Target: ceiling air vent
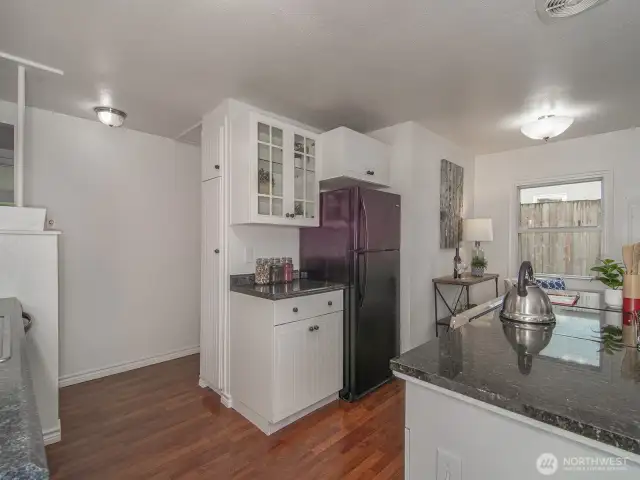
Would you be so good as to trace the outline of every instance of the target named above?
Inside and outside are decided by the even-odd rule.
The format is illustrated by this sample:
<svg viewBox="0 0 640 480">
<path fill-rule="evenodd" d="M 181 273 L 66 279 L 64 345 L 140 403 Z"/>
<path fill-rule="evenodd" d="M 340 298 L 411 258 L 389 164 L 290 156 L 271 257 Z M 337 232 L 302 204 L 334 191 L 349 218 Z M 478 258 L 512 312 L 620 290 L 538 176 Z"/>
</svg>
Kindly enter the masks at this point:
<svg viewBox="0 0 640 480">
<path fill-rule="evenodd" d="M 543 20 L 547 20 L 564 18 L 574 16 L 607 1 L 608 0 L 536 0 L 536 5 L 538 13 Z"/>
</svg>

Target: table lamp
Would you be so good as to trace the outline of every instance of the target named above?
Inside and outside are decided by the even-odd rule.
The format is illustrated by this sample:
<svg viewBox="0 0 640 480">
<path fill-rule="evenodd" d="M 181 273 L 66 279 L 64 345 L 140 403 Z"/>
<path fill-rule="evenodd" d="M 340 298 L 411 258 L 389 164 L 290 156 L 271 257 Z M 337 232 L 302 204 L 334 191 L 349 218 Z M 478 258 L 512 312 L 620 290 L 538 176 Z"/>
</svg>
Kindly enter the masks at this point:
<svg viewBox="0 0 640 480">
<path fill-rule="evenodd" d="M 475 242 L 475 246 L 473 252 L 473 258 L 484 259 L 484 252 L 481 247 L 481 242 L 493 241 L 493 237 L 492 220 L 489 218 L 479 218 L 475 219 L 465 219 L 463 222 L 463 240 Z"/>
</svg>

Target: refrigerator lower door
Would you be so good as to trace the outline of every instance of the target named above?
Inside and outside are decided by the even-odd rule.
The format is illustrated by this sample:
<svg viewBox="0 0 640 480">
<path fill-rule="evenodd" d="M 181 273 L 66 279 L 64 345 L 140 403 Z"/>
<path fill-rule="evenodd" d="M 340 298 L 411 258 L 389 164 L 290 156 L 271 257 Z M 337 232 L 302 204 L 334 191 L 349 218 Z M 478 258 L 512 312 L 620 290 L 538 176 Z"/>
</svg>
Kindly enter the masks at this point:
<svg viewBox="0 0 640 480">
<path fill-rule="evenodd" d="M 383 251 L 385 252 L 361 253 L 355 256 L 355 282 L 349 300 L 345 320 L 345 389 L 342 393 L 341 397 L 352 402 L 392 378 L 389 361 L 399 355 L 399 251 Z"/>
</svg>

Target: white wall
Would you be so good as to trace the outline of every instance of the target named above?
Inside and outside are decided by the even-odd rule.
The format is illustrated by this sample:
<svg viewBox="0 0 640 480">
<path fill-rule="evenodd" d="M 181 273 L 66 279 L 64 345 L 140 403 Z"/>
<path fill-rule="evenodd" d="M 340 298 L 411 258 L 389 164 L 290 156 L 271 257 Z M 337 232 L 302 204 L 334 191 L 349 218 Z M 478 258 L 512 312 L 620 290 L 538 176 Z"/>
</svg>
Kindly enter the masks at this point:
<svg viewBox="0 0 640 480">
<path fill-rule="evenodd" d="M 299 268 L 299 228 L 261 225 L 237 225 L 229 227 L 229 250 L 230 274 L 240 274 L 255 273 L 255 259 L 262 257 L 292 257 L 295 268 Z"/>
<path fill-rule="evenodd" d="M 427 341 L 435 336 L 434 298 L 432 278 L 452 274 L 454 250 L 441 250 L 439 244 L 439 192 L 441 159 L 445 159 L 464 167 L 464 218 L 473 217 L 474 159 L 472 154 L 414 122 L 407 122 L 370 133 L 374 137 L 392 146 L 391 175 L 391 189 L 402 196 L 401 285 L 401 348 L 403 352 Z M 447 297 L 453 295 L 455 289 L 444 287 Z M 439 316 L 445 317 L 445 307 L 440 303 Z"/>
<path fill-rule="evenodd" d="M 516 272 L 515 223 L 510 209 L 515 208 L 517 200 L 514 195 L 516 184 L 521 182 L 546 181 L 572 176 L 605 174 L 604 188 L 606 244 L 604 254 L 615 259 L 621 259 L 621 246 L 630 241 L 640 241 L 640 238 L 630 238 L 629 206 L 640 202 L 638 183 L 640 176 L 640 129 L 632 129 L 557 142 L 521 149 L 476 157 L 475 195 L 474 206 L 477 216 L 493 218 L 494 242 L 483 244 L 492 271 L 512 277 Z M 569 288 L 602 288 L 597 282 L 569 281 Z"/>
<path fill-rule="evenodd" d="M 42 206 L 48 208 L 48 216 L 63 233 L 60 239 L 60 370 L 62 378 L 187 349 L 197 348 L 199 343 L 200 187 L 200 154 L 198 148 L 163 138 L 125 129 L 111 129 L 97 122 L 30 108 L 26 115 L 25 160 L 25 203 L 29 206 Z M 11 123 L 16 105 L 0 102 L 0 121 Z"/>
</svg>

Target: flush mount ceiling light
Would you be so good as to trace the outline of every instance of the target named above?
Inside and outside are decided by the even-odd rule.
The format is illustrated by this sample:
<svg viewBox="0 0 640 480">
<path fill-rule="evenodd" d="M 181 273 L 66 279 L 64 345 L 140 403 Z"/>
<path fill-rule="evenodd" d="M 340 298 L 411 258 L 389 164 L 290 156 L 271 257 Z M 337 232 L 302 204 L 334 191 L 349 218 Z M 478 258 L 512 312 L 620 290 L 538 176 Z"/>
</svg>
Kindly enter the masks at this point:
<svg viewBox="0 0 640 480">
<path fill-rule="evenodd" d="M 609 0 L 536 0 L 536 8 L 541 20 L 546 21 L 570 17 L 576 15 L 605 2 Z"/>
<path fill-rule="evenodd" d="M 521 127 L 521 132 L 526 136 L 532 139 L 543 140 L 547 141 L 551 138 L 557 137 L 566 131 L 571 126 L 574 121 L 573 118 L 565 116 L 545 115 L 532 122 L 527 123 Z"/>
<path fill-rule="evenodd" d="M 120 110 L 109 107 L 103 106 L 99 106 L 94 108 L 100 122 L 108 126 L 113 127 L 121 127 L 128 114 Z"/>
</svg>

